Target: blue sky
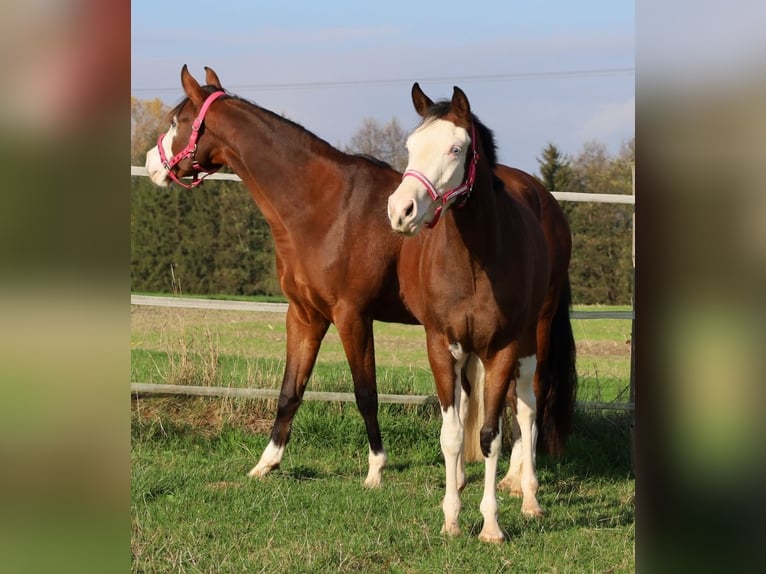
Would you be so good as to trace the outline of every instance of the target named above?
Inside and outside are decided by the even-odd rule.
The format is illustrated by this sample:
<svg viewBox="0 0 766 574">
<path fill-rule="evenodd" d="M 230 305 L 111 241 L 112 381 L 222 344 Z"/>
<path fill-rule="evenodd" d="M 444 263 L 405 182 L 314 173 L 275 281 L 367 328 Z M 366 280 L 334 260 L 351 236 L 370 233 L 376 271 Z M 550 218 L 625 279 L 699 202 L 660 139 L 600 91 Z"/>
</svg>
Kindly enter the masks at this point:
<svg viewBox="0 0 766 574">
<path fill-rule="evenodd" d="M 334 0 L 319 2 L 209 2 L 192 1 L 132 2 L 132 95 L 144 99 L 160 98 L 171 105 L 181 99 L 180 70 L 185 63 L 199 80 L 203 78 L 203 66 L 213 67 L 228 90 L 288 117 L 334 145 L 344 147 L 367 116 L 385 123 L 396 117 L 407 132 L 418 122 L 409 97 L 412 82 L 417 80 L 432 99 L 451 97 L 452 85 L 458 85 L 467 93 L 473 110 L 496 134 L 500 161 L 536 173 L 538 156 L 547 142 L 554 142 L 565 154 L 576 155 L 587 141 L 601 141 L 614 153 L 634 134 L 635 84 L 635 3 L 605 0 L 528 2 L 481 0 L 462 2 L 390 0 L 376 3 Z"/>
</svg>

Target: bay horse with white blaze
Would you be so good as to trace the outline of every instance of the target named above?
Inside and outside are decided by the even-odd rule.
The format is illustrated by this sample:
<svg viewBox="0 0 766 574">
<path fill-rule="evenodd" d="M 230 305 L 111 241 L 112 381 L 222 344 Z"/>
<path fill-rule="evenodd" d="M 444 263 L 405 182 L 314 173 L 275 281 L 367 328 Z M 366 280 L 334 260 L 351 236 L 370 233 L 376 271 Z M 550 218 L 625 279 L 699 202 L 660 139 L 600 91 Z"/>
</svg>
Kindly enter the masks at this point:
<svg viewBox="0 0 766 574">
<path fill-rule="evenodd" d="M 171 127 L 147 154 L 146 168 L 155 184 L 167 185 L 171 179 L 188 188 L 200 183 L 200 172 L 211 172 L 225 165 L 239 175 L 264 215 L 273 234 L 281 289 L 288 299 L 286 363 L 276 418 L 267 448 L 249 475 L 261 476 L 278 467 L 289 439 L 292 421 L 299 406 L 323 338 L 331 322 L 336 325 L 349 363 L 358 407 L 364 419 L 369 441 L 369 468 L 365 486 L 378 486 L 386 460 L 377 419 L 377 395 L 372 320 L 414 324 L 418 322 L 402 299 L 397 266 L 403 244 L 411 241 L 391 232 L 383 206 L 389 193 L 397 187 L 402 174 L 369 158 L 341 152 L 293 122 L 224 91 L 215 72 L 206 67 L 206 85 L 201 87 L 184 66 L 180 75 L 186 97 L 171 113 Z M 575 393 L 570 378 L 559 376 L 571 366 L 569 347 L 557 352 L 555 346 L 571 337 L 567 272 L 569 248 L 562 250 L 554 239 L 564 217 L 555 201 L 533 177 L 507 167 L 508 189 L 536 205 L 542 221 L 550 222 L 551 249 L 563 270 L 563 281 L 549 291 L 552 313 L 544 319 L 546 349 L 550 332 L 551 370 L 541 384 L 539 397 L 543 419 L 549 420 L 548 447 L 565 444 Z M 190 185 L 181 181 L 181 177 L 195 176 Z"/>
<path fill-rule="evenodd" d="M 400 184 L 388 200 L 388 214 L 393 231 L 420 240 L 404 242 L 399 261 L 399 281 L 409 308 L 425 328 L 427 349 L 443 416 L 440 442 L 444 456 L 446 473 L 443 533 L 459 534 L 460 491 L 466 480 L 463 466 L 464 428 L 472 424 L 469 404 L 484 399 L 480 435 L 480 446 L 485 459 L 484 493 L 480 506 L 484 521 L 479 537 L 484 541 L 499 542 L 505 539 L 497 520 L 496 474 L 501 445 L 501 415 L 511 384 L 515 380 L 516 414 L 521 436 L 521 468 L 520 485 L 523 495 L 522 512 L 533 515 L 542 513 L 536 499 L 537 481 L 535 470 L 536 402 L 533 385 L 537 350 L 537 322 L 549 285 L 549 264 L 545 235 L 533 211 L 505 192 L 503 183 L 493 172 L 497 162 L 493 134 L 472 114 L 467 96 L 455 86 L 451 100 L 434 104 L 413 85 L 413 104 L 424 120 L 407 139 L 409 162 Z"/>
</svg>

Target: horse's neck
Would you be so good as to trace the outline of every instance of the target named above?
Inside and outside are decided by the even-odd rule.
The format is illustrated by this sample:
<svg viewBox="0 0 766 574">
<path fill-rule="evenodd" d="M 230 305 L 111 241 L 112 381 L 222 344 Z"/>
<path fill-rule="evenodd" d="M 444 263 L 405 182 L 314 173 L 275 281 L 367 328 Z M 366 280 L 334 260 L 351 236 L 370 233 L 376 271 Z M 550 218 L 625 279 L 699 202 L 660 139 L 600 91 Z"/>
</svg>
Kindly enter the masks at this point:
<svg viewBox="0 0 766 574">
<path fill-rule="evenodd" d="M 253 105 L 241 103 L 229 120 L 229 143 L 234 157 L 228 158 L 231 167 L 243 179 L 264 215 L 272 226 L 290 227 L 290 221 L 296 217 L 304 218 L 320 211 L 310 207 L 317 204 L 329 209 L 327 194 L 333 191 L 324 179 L 324 186 L 320 188 L 316 177 L 312 177 L 310 172 L 312 165 L 316 166 L 318 158 L 313 150 L 326 148 L 331 156 L 332 148 L 305 130 L 264 110 Z"/>
<path fill-rule="evenodd" d="M 486 250 L 494 250 L 499 230 L 498 211 L 500 207 L 497 203 L 499 198 L 494 188 L 494 180 L 491 172 L 488 168 L 477 173 L 477 180 L 471 195 L 464 206 L 451 208 L 452 216 L 449 221 L 454 230 L 450 237 L 451 249 L 459 249 L 464 248 L 475 259 L 482 259 L 486 254 Z"/>
</svg>

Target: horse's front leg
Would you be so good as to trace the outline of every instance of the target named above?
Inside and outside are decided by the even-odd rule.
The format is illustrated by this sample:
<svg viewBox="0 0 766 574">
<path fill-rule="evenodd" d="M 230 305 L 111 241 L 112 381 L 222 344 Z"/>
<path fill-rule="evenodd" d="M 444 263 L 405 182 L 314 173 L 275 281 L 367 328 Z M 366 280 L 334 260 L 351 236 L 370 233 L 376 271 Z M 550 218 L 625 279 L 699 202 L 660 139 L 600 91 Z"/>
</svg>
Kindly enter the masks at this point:
<svg viewBox="0 0 766 574">
<path fill-rule="evenodd" d="M 353 379 L 356 403 L 365 423 L 369 443 L 368 466 L 368 474 L 363 485 L 370 488 L 380 487 L 383 469 L 387 463 L 387 456 L 383 446 L 381 434 L 377 416 L 378 412 L 378 403 L 372 318 L 359 314 L 359 310 L 353 307 L 335 309 L 335 323 L 345 351 Z"/>
<path fill-rule="evenodd" d="M 286 319 L 287 345 L 286 352 L 286 364 L 279 398 L 276 418 L 272 429 L 270 441 L 256 466 L 247 474 L 252 477 L 261 477 L 280 465 L 284 450 L 289 440 L 293 419 L 301 403 L 307 382 L 311 374 L 323 338 L 329 326 L 329 322 L 318 314 L 307 315 L 306 310 L 301 317 L 296 306 L 292 303 L 288 308 Z"/>
<path fill-rule="evenodd" d="M 434 378 L 442 412 L 442 424 L 440 436 L 440 443 L 445 461 L 445 494 L 442 505 L 444 516 L 444 522 L 441 532 L 454 536 L 460 533 L 458 517 L 461 508 L 460 491 L 464 482 L 460 466 L 463 446 L 464 432 L 461 414 L 465 415 L 465 409 L 461 409 L 461 401 L 464 393 L 461 383 L 461 375 L 463 367 L 468 357 L 459 343 L 448 341 L 446 337 L 439 334 L 431 334 L 427 333 L 428 358 Z"/>
</svg>

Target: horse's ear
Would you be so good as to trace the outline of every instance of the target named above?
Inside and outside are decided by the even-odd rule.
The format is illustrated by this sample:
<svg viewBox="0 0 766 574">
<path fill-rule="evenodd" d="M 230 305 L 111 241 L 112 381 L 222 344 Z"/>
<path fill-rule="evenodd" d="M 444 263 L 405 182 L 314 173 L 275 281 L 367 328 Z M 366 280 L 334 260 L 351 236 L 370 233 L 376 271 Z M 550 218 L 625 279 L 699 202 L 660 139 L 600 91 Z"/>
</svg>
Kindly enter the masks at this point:
<svg viewBox="0 0 766 574">
<path fill-rule="evenodd" d="M 183 88 L 185 93 L 196 106 L 199 107 L 203 104 L 205 97 L 203 92 L 199 84 L 188 71 L 187 65 L 184 65 L 181 72 L 181 79 Z"/>
<path fill-rule="evenodd" d="M 221 84 L 219 79 L 217 75 L 214 70 L 206 66 L 205 65 L 206 77 L 206 84 L 213 86 L 218 89 L 222 90 Z"/>
<path fill-rule="evenodd" d="M 469 120 L 471 112 L 467 96 L 465 94 L 459 87 L 455 86 L 453 88 L 453 94 L 451 103 L 453 112 L 461 119 Z"/>
<path fill-rule="evenodd" d="M 428 109 L 433 105 L 433 101 L 424 93 L 417 82 L 415 82 L 412 87 L 411 93 L 414 106 L 416 111 L 421 117 L 425 117 Z"/>
</svg>

